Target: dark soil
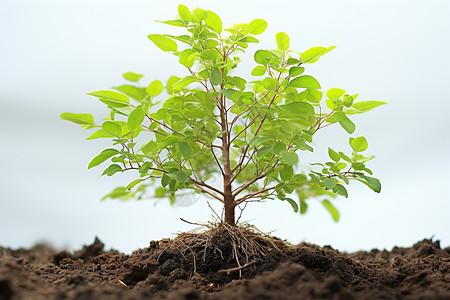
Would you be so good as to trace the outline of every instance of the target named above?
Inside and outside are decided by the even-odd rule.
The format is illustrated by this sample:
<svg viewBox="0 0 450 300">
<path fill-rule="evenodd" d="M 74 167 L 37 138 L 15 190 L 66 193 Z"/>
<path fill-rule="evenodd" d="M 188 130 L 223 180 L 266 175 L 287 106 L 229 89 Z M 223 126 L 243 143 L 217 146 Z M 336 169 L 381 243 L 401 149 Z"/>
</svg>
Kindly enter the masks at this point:
<svg viewBox="0 0 450 300">
<path fill-rule="evenodd" d="M 350 254 L 341 253 L 329 247 L 320 247 L 305 243 L 295 246 L 262 236 L 256 239 L 256 245 L 262 247 L 253 249 L 238 246 L 229 234 L 223 232 L 203 239 L 190 235 L 188 239 L 175 242 L 171 240 L 151 241 L 149 247 L 127 255 L 114 251 L 105 251 L 102 242 L 96 238 L 94 243 L 74 253 L 57 252 L 45 245 L 38 245 L 30 249 L 11 250 L 0 247 L 0 300 L 38 299 L 136 299 L 320 299 L 450 299 L 450 248 L 441 249 L 439 241 L 424 240 L 409 248 L 394 248 L 391 252 L 375 250 Z"/>
</svg>

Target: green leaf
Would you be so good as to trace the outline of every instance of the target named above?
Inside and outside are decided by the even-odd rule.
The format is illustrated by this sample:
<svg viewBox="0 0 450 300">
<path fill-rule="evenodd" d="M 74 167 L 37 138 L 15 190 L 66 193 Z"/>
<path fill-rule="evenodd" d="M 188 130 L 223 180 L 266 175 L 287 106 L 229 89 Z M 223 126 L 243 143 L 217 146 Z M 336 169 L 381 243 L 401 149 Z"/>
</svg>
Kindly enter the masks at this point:
<svg viewBox="0 0 450 300">
<path fill-rule="evenodd" d="M 170 51 L 173 52 L 177 51 L 177 44 L 171 39 L 165 36 L 157 34 L 150 34 L 152 35 L 148 35 L 148 38 L 157 46 L 162 50 L 166 52 Z"/>
<path fill-rule="evenodd" d="M 145 116 L 145 113 L 141 106 L 132 111 L 128 117 L 127 124 L 127 128 L 131 131 L 138 129 L 144 120 Z"/>
<path fill-rule="evenodd" d="M 335 112 L 332 116 L 336 119 L 344 130 L 351 134 L 355 131 L 355 124 L 342 112 Z"/>
<path fill-rule="evenodd" d="M 96 91 L 88 93 L 86 94 L 94 96 L 99 98 L 99 100 L 110 106 L 114 107 L 118 107 L 129 106 L 129 104 L 130 100 L 129 100 L 128 96 L 118 92 L 105 90 L 99 90 L 101 91 Z"/>
<path fill-rule="evenodd" d="M 349 141 L 350 144 L 354 152 L 361 152 L 365 151 L 368 147 L 368 143 L 365 137 L 361 136 L 361 137 L 354 138 L 350 138 Z"/>
<path fill-rule="evenodd" d="M 176 76 L 172 76 L 168 79 L 166 87 L 167 91 L 170 94 L 168 95 L 172 95 L 173 91 L 173 88 L 172 87 L 174 83 L 180 80 L 180 78 Z"/>
<path fill-rule="evenodd" d="M 135 180 L 129 184 L 127 185 L 126 190 L 130 190 L 131 189 L 136 185 L 142 182 L 143 181 L 145 180 L 143 179 L 139 179 Z"/>
<path fill-rule="evenodd" d="M 326 178 L 328 177 L 324 178 L 323 182 L 324 182 L 326 190 L 327 189 L 331 189 L 335 187 L 336 185 L 336 181 L 332 178 Z"/>
<path fill-rule="evenodd" d="M 289 82 L 288 86 L 290 87 L 299 88 L 321 89 L 320 83 L 313 77 L 309 75 L 305 75 L 295 78 Z"/>
<path fill-rule="evenodd" d="M 119 165 L 115 164 L 113 164 L 109 166 L 102 174 L 103 175 L 111 176 L 118 172 L 121 172 L 122 170 L 122 169 Z"/>
<path fill-rule="evenodd" d="M 300 199 L 300 212 L 301 214 L 305 214 L 307 211 L 308 206 L 307 205 L 305 201 L 301 198 Z"/>
<path fill-rule="evenodd" d="M 94 124 L 94 119 L 92 115 L 90 114 L 81 113 L 81 114 L 67 112 L 63 112 L 65 113 L 60 114 L 60 118 L 64 120 L 70 121 L 81 125 L 90 125 Z"/>
<path fill-rule="evenodd" d="M 151 82 L 147 88 L 147 92 L 151 97 L 155 97 L 159 95 L 163 90 L 164 88 L 162 83 L 158 80 L 155 80 Z"/>
<path fill-rule="evenodd" d="M 122 133 L 122 129 L 121 126 L 116 123 L 112 121 L 106 121 L 102 124 L 102 128 L 107 132 L 117 137 L 121 137 Z"/>
<path fill-rule="evenodd" d="M 186 21 L 190 21 L 191 19 L 191 14 L 188 8 L 184 5 L 180 4 L 178 7 L 178 12 L 181 18 Z"/>
<path fill-rule="evenodd" d="M 285 111 L 290 114 L 302 115 L 306 114 L 309 115 L 313 115 L 314 113 L 314 108 L 311 104 L 304 102 L 293 102 L 291 103 L 278 106 Z"/>
<path fill-rule="evenodd" d="M 219 34 L 222 32 L 222 22 L 219 16 L 213 12 L 208 10 L 207 13 L 207 17 L 205 21 L 206 24 L 211 27 L 211 29 L 215 32 Z"/>
<path fill-rule="evenodd" d="M 134 82 L 140 81 L 138 80 L 141 79 L 144 75 L 134 73 L 130 72 L 127 72 L 123 74 L 123 77 L 127 80 Z"/>
<path fill-rule="evenodd" d="M 330 148 L 328 148 L 328 153 L 330 158 L 337 163 L 338 162 L 339 162 L 341 158 L 339 154 Z"/>
<path fill-rule="evenodd" d="M 150 140 L 141 145 L 138 151 L 143 151 L 141 152 L 145 154 L 146 155 L 150 154 L 148 153 L 155 154 L 156 154 L 158 150 L 158 144 L 154 141 Z"/>
<path fill-rule="evenodd" d="M 275 142 L 275 143 L 273 147 L 273 151 L 276 155 L 280 155 L 282 151 L 285 151 L 286 149 L 286 145 L 282 142 L 279 141 Z"/>
<path fill-rule="evenodd" d="M 379 106 L 386 104 L 386 102 L 378 101 L 361 101 L 359 102 L 353 103 L 352 108 L 353 108 L 361 112 L 366 112 L 371 110 Z"/>
<path fill-rule="evenodd" d="M 153 197 L 158 198 L 162 198 L 166 197 L 167 193 L 168 192 L 166 188 L 162 187 L 159 187 L 155 189 L 155 196 Z"/>
<path fill-rule="evenodd" d="M 289 152 L 285 150 L 283 151 L 281 151 L 280 155 L 283 161 L 289 165 L 292 166 L 297 164 L 298 162 L 298 155 L 294 152 Z"/>
<path fill-rule="evenodd" d="M 352 161 L 351 159 L 342 152 L 339 152 L 340 157 L 346 161 L 351 163 Z"/>
<path fill-rule="evenodd" d="M 254 55 L 254 60 L 259 64 L 266 66 L 270 63 L 276 61 L 280 62 L 279 61 L 279 60 L 271 51 L 265 50 L 257 50 Z"/>
<path fill-rule="evenodd" d="M 343 197 L 348 198 L 348 193 L 346 189 L 343 185 L 339 184 L 336 184 L 336 186 L 338 190 L 340 195 L 345 196 Z"/>
<path fill-rule="evenodd" d="M 156 20 L 156 22 L 158 22 L 169 25 L 179 27 L 185 27 L 186 25 L 184 21 L 182 20 L 178 20 L 179 19 L 175 20 L 161 21 Z"/>
<path fill-rule="evenodd" d="M 301 59 L 303 63 L 313 63 L 317 61 L 321 56 L 329 52 L 335 48 L 335 46 L 332 46 L 327 48 L 323 47 L 314 47 L 305 51 L 300 55 L 300 59 Z"/>
<path fill-rule="evenodd" d="M 88 137 L 85 139 L 90 140 L 100 138 L 110 138 L 115 136 L 111 134 L 103 129 L 100 129 L 94 132 Z"/>
<path fill-rule="evenodd" d="M 257 66 L 252 70 L 251 75 L 254 76 L 263 76 L 266 72 L 266 68 L 264 66 L 260 65 Z"/>
<path fill-rule="evenodd" d="M 289 37 L 286 33 L 282 32 L 280 32 L 276 34 L 276 39 L 277 45 L 279 50 L 286 51 L 289 49 Z"/>
<path fill-rule="evenodd" d="M 255 19 L 249 23 L 249 30 L 250 34 L 254 35 L 258 35 L 262 33 L 266 30 L 267 26 L 267 22 L 265 20 L 259 19 Z"/>
<path fill-rule="evenodd" d="M 338 210 L 333 206 L 329 200 L 324 200 L 323 199 L 322 204 L 328 211 L 331 215 L 334 221 L 337 222 L 339 221 L 340 216 Z"/>
<path fill-rule="evenodd" d="M 90 169 L 94 167 L 99 165 L 111 157 L 119 153 L 119 151 L 115 149 L 111 148 L 103 150 L 99 155 L 98 155 L 92 159 L 88 166 L 88 169 Z"/>
<path fill-rule="evenodd" d="M 182 171 L 176 171 L 171 173 L 173 175 L 174 175 L 175 180 L 179 182 L 186 182 L 188 180 L 188 176 L 186 172 Z"/>
<path fill-rule="evenodd" d="M 192 12 L 191 19 L 196 22 L 199 23 L 207 18 L 208 16 L 206 11 L 200 8 L 195 8 Z"/>
<path fill-rule="evenodd" d="M 220 84 L 222 81 L 222 75 L 221 71 L 217 68 L 213 68 L 211 72 L 210 79 L 211 77 L 211 83 L 216 86 Z"/>
<path fill-rule="evenodd" d="M 292 207 L 295 213 L 296 211 L 296 214 L 299 210 L 298 205 L 295 200 L 286 197 L 285 199 Z"/>
<path fill-rule="evenodd" d="M 288 165 L 284 165 L 282 169 L 280 171 L 280 178 L 284 181 L 288 181 L 293 178 L 294 174 L 294 172 L 293 167 Z"/>
<path fill-rule="evenodd" d="M 294 66 L 289 69 L 289 76 L 292 78 L 302 74 L 304 72 L 305 68 L 303 67 Z"/>
<path fill-rule="evenodd" d="M 131 85 L 123 85 L 114 87 L 112 88 L 130 97 L 140 102 L 144 99 L 147 94 L 146 90 L 147 89 L 138 87 Z M 133 109 L 132 107 L 123 107 L 124 109 L 128 108 Z"/>
<path fill-rule="evenodd" d="M 381 189 L 381 185 L 380 181 L 376 178 L 363 175 L 361 176 L 367 181 L 358 180 L 364 183 L 368 186 L 373 190 L 378 193 L 380 193 Z"/>
<path fill-rule="evenodd" d="M 191 157 L 192 153 L 192 148 L 190 144 L 186 142 L 182 142 L 178 144 L 178 146 L 179 150 L 183 156 L 187 158 Z"/>
<path fill-rule="evenodd" d="M 329 99 L 336 100 L 343 96 L 344 95 L 346 91 L 338 88 L 332 88 L 327 91 L 327 94 L 326 94 Z"/>
<path fill-rule="evenodd" d="M 173 90 L 181 91 L 182 90 L 187 86 L 192 83 L 198 81 L 198 78 L 194 76 L 187 76 L 176 82 L 172 85 Z"/>
<path fill-rule="evenodd" d="M 275 79 L 268 77 L 264 79 L 262 83 L 265 89 L 269 90 L 270 91 L 275 91 L 278 85 L 278 81 Z"/>
<path fill-rule="evenodd" d="M 188 49 L 183 50 L 179 55 L 179 62 L 183 65 L 188 68 L 191 68 L 193 65 L 196 59 L 195 55 L 192 54 L 196 53 L 191 49 L 188 48 Z"/>
</svg>

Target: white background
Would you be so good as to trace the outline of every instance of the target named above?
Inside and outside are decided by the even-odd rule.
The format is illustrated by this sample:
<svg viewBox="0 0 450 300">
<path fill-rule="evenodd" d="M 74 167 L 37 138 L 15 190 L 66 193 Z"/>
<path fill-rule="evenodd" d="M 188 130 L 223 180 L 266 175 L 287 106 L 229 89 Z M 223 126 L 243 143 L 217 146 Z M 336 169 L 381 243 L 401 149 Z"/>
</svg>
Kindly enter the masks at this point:
<svg viewBox="0 0 450 300">
<path fill-rule="evenodd" d="M 120 74 L 129 71 L 145 74 L 145 83 L 158 79 L 164 81 L 171 75 L 185 75 L 174 56 L 162 52 L 146 38 L 151 33 L 181 33 L 180 29 L 156 23 L 154 19 L 167 20 L 176 16 L 178 1 L 11 0 L 2 2 L 0 10 L 0 183 L 0 246 L 27 247 L 39 241 L 46 241 L 57 247 L 75 249 L 92 242 L 96 234 L 109 247 L 128 252 L 148 245 L 149 240 L 171 237 L 173 233 L 194 228 L 178 218 L 198 222 L 211 220 L 211 211 L 203 198 L 190 207 L 170 207 L 167 201 L 126 201 L 100 201 L 101 197 L 116 186 L 127 184 L 131 179 L 119 175 L 98 179 L 102 168 L 87 170 L 89 160 L 110 144 L 105 141 L 86 141 L 89 132 L 58 118 L 61 112 L 91 112 L 98 119 L 107 114 L 104 105 L 84 93 L 126 83 Z M 449 185 L 450 150 L 448 116 L 450 109 L 450 34 L 449 1 L 425 1 L 234 1 L 183 1 L 190 8 L 200 7 L 214 11 L 221 17 L 225 27 L 259 18 L 267 20 L 270 26 L 259 38 L 261 43 L 248 49 L 248 62 L 241 65 L 240 73 L 249 77 L 254 51 L 259 48 L 271 49 L 276 47 L 274 36 L 278 31 L 285 31 L 291 38 L 291 49 L 302 51 L 314 46 L 339 46 L 308 69 L 321 83 L 324 89 L 338 87 L 360 95 L 359 100 L 378 100 L 390 103 L 364 115 L 352 118 L 358 126 L 354 136 L 364 135 L 369 141 L 368 153 L 378 157 L 368 164 L 384 185 L 380 195 L 357 183 L 349 187 L 350 198 L 335 201 L 341 213 L 341 221 L 335 224 L 319 202 L 311 202 L 306 217 L 295 214 L 287 203 L 273 202 L 249 205 L 242 217 L 265 231 L 294 243 L 306 241 L 347 251 L 410 245 L 424 238 L 440 239 L 443 246 L 450 246 L 450 208 Z M 338 127 L 322 131 L 315 142 L 315 154 L 301 156 L 301 163 L 324 159 L 328 147 L 349 152 L 348 135 Z M 221 207 L 211 202 L 219 212 Z"/>
</svg>

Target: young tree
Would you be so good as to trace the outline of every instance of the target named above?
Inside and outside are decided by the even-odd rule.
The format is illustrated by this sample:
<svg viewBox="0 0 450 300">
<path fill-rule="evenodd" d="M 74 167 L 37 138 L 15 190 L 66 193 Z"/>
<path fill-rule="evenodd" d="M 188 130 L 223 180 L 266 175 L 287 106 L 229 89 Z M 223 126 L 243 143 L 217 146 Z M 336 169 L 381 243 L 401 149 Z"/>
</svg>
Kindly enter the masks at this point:
<svg viewBox="0 0 450 300">
<path fill-rule="evenodd" d="M 323 194 L 348 196 L 346 188 L 350 180 L 360 181 L 378 193 L 381 188 L 380 181 L 372 177 L 372 172 L 364 164 L 374 156 L 366 157 L 361 154 L 369 147 L 364 137 L 350 138 L 351 156 L 328 148 L 331 161 L 314 165 L 320 169 L 304 172 L 298 171 L 299 155 L 302 151 L 314 151 L 310 144 L 318 131 L 330 125 L 338 124 L 351 135 L 355 130 L 355 125 L 348 116 L 366 112 L 385 103 L 378 101 L 356 101 L 357 95 L 349 95 L 342 89 L 332 88 L 324 93 L 319 82 L 310 75 L 304 75 L 306 65 L 313 63 L 336 47 L 314 47 L 301 53 L 289 49 L 289 36 L 282 32 L 276 34 L 277 50 L 258 50 L 253 54 L 257 65 L 251 72 L 251 81 L 235 75 L 234 71 L 241 61 L 238 54 L 245 51 L 250 43 L 259 43 L 255 36 L 264 32 L 267 26 L 266 21 L 258 19 L 223 30 L 221 19 L 213 12 L 197 8 L 191 11 L 185 5 L 178 5 L 178 19 L 161 22 L 186 30 L 183 35 L 152 34 L 147 37 L 163 51 L 173 54 L 186 69 L 187 76 L 171 76 L 166 85 L 168 96 L 163 93 L 163 84 L 157 79 L 144 88 L 136 84 L 144 75 L 125 72 L 124 78 L 133 83 L 116 87 L 116 91 L 104 90 L 88 93 L 108 106 L 110 113 L 98 125 L 91 114 L 62 113 L 60 118 L 81 124 L 84 129 L 98 128 L 87 139 L 110 138 L 115 147 L 104 150 L 90 162 L 88 168 L 95 167 L 108 160 L 112 162 L 102 174 L 109 176 L 134 169 L 140 177 L 125 187 L 119 187 L 105 197 L 126 199 L 143 196 L 149 187 L 157 182 L 156 197 L 169 196 L 173 204 L 178 190 L 189 189 L 205 194 L 223 203 L 225 223 L 236 225 L 235 208 L 244 202 L 277 199 L 288 201 L 295 211 L 306 212 L 306 199 Z M 322 200 L 336 221 L 339 215 L 329 200 Z M 216 178 L 221 178 L 221 186 L 216 185 L 210 178 L 214 173 Z M 162 104 L 154 99 L 160 95 L 167 98 Z M 294 192 L 300 196 L 298 202 L 291 197 Z M 139 142 L 145 133 L 144 142 Z"/>
</svg>

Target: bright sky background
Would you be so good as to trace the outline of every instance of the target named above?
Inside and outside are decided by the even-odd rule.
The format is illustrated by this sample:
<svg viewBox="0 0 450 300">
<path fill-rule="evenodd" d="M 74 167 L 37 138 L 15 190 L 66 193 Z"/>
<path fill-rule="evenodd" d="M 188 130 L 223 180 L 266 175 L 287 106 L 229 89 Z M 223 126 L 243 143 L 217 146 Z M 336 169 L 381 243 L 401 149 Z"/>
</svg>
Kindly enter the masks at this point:
<svg viewBox="0 0 450 300">
<path fill-rule="evenodd" d="M 164 81 L 172 74 L 185 75 L 174 56 L 162 52 L 146 38 L 151 33 L 179 33 L 180 29 L 156 23 L 154 19 L 167 20 L 176 16 L 178 1 L 72 0 L 11 0 L 2 3 L 0 14 L 0 201 L 0 245 L 12 247 L 28 247 L 39 241 L 46 241 L 58 247 L 78 248 L 93 241 L 96 235 L 109 247 L 128 252 L 147 246 L 149 241 L 169 237 L 174 233 L 194 229 L 179 218 L 197 222 L 211 220 L 211 212 L 203 198 L 190 207 L 170 207 L 168 201 L 124 202 L 112 201 L 100 202 L 101 197 L 117 186 L 127 184 L 130 178 L 118 175 L 99 179 L 102 168 L 87 170 L 88 162 L 110 143 L 103 141 L 86 141 L 89 132 L 58 118 L 61 112 L 91 112 L 99 119 L 107 113 L 104 105 L 84 93 L 126 83 L 120 74 L 129 71 L 145 74 L 146 83 L 156 79 Z M 390 103 L 353 119 L 357 126 L 354 136 L 364 135 L 369 141 L 368 153 L 378 157 L 368 164 L 384 185 L 380 195 L 355 182 L 348 188 L 350 196 L 334 202 L 342 214 L 340 222 L 335 224 L 319 202 L 310 202 L 307 216 L 296 215 L 287 203 L 275 202 L 249 205 L 242 217 L 267 232 L 294 243 L 305 241 L 346 251 L 411 245 L 424 238 L 440 239 L 442 246 L 450 246 L 450 198 L 449 194 L 450 138 L 448 121 L 450 86 L 450 1 L 379 0 L 375 1 L 350 0 L 330 1 L 233 1 L 182 1 L 190 8 L 199 7 L 217 12 L 226 27 L 258 18 L 268 20 L 269 28 L 259 38 L 261 43 L 248 49 L 249 62 L 241 65 L 241 72 L 247 76 L 254 65 L 251 58 L 258 48 L 271 49 L 276 47 L 274 35 L 281 30 L 291 37 L 291 48 L 301 52 L 314 46 L 339 46 L 308 69 L 308 73 L 316 77 L 325 89 L 336 87 L 360 94 L 358 100 L 378 100 Z M 338 127 L 322 131 L 315 142 L 315 155 L 300 156 L 301 161 L 325 159 L 328 146 L 349 152 L 348 135 Z M 210 202 L 219 212 L 221 207 Z"/>
</svg>

